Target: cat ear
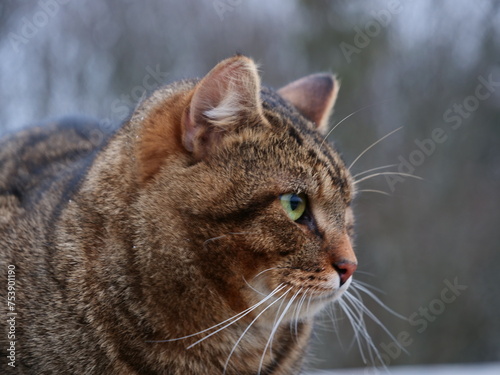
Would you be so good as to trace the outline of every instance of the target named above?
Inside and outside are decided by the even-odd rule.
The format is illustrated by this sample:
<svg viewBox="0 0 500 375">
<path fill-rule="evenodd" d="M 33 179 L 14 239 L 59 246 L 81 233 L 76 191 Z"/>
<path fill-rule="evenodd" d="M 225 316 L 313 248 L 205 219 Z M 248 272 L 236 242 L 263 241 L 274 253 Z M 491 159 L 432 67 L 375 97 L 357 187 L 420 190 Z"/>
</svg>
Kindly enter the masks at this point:
<svg viewBox="0 0 500 375">
<path fill-rule="evenodd" d="M 221 140 L 224 134 L 240 125 L 252 123 L 262 117 L 262 109 L 260 101 L 260 80 L 256 66 L 252 59 L 242 56 L 236 56 L 221 62 L 216 66 L 197 84 L 189 106 L 183 116 L 182 122 L 183 130 L 182 141 L 185 149 L 193 153 L 196 159 L 201 159 Z"/>
<path fill-rule="evenodd" d="M 320 73 L 307 76 L 293 82 L 281 88 L 278 92 L 283 98 L 296 107 L 300 113 L 315 124 L 318 131 L 323 134 L 326 134 L 328 129 L 328 121 L 337 97 L 338 91 L 340 86 L 338 81 L 333 75 Z"/>
</svg>

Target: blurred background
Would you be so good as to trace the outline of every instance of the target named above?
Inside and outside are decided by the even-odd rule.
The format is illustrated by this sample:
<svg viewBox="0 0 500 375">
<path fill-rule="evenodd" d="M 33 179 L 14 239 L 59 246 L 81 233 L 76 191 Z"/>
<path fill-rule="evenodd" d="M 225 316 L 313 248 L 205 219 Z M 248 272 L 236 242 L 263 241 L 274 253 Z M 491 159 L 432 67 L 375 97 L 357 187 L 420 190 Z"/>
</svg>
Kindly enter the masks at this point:
<svg viewBox="0 0 500 375">
<path fill-rule="evenodd" d="M 82 114 L 100 118 L 111 124 L 120 122 L 145 94 L 169 81 L 204 75 L 217 62 L 238 52 L 254 57 L 260 64 L 264 83 L 276 88 L 302 76 L 320 71 L 335 72 L 343 83 L 331 125 L 340 124 L 331 135 L 349 165 L 368 147 L 398 127 L 404 127 L 368 150 L 352 167 L 354 175 L 381 166 L 393 165 L 373 172 L 397 171 L 418 176 L 424 180 L 385 174 L 359 182 L 360 194 L 356 202 L 357 222 L 357 251 L 360 264 L 357 280 L 380 290 L 373 293 L 386 305 L 407 319 L 396 318 L 363 292 L 365 304 L 393 336 L 365 317 L 372 340 L 386 366 L 453 363 L 500 362 L 500 2 L 492 0 L 404 1 L 393 0 L 327 1 L 274 0 L 270 1 L 230 0 L 197 1 L 67 0 L 1 0 L 0 13 L 0 135 L 36 122 L 71 114 Z M 334 323 L 327 313 L 317 326 L 311 368 L 326 369 L 366 366 L 346 315 L 337 309 Z"/>
</svg>

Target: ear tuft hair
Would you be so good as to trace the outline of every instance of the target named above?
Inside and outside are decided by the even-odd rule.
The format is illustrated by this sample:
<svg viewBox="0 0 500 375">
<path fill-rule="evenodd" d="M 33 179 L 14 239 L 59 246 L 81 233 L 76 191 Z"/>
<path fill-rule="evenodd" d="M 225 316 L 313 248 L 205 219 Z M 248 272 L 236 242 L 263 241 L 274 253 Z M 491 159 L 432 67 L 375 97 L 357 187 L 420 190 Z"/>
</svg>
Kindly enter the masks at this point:
<svg viewBox="0 0 500 375">
<path fill-rule="evenodd" d="M 183 119 L 183 141 L 184 147 L 199 159 L 208 152 L 216 145 L 222 134 L 244 124 L 252 123 L 262 116 L 262 109 L 260 101 L 260 78 L 258 74 L 257 67 L 253 60 L 243 56 L 236 56 L 221 62 L 200 81 L 196 87 L 190 104 Z"/>
</svg>

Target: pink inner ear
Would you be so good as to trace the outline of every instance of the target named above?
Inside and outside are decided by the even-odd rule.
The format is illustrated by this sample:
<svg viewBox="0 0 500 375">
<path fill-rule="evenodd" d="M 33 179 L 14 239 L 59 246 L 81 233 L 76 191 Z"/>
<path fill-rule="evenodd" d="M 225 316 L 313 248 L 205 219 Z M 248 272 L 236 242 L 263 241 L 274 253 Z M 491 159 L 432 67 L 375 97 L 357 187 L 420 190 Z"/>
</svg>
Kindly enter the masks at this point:
<svg viewBox="0 0 500 375">
<path fill-rule="evenodd" d="M 201 80 L 197 85 L 190 104 L 183 117 L 183 143 L 186 150 L 192 153 L 198 161 L 204 156 L 223 138 L 223 134 L 230 131 L 240 124 L 249 122 L 252 117 L 262 113 L 259 99 L 260 81 L 255 64 L 251 59 L 241 56 L 237 56 L 225 60 L 220 63 Z"/>
<path fill-rule="evenodd" d="M 337 95 L 339 86 L 338 81 L 330 74 L 314 74 L 302 78 L 293 82 L 278 90 L 278 93 L 286 100 L 296 107 L 299 112 L 305 117 L 315 123 L 317 129 L 322 133 L 326 133 L 329 117 L 333 108 Z"/>
</svg>

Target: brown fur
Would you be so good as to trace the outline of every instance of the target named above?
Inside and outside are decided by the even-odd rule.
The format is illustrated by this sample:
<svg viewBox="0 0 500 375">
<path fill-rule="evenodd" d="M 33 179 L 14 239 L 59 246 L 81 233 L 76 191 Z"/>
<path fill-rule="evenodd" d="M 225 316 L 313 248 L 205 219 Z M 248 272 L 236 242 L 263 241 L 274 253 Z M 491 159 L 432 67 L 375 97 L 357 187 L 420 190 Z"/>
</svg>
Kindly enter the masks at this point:
<svg viewBox="0 0 500 375">
<path fill-rule="evenodd" d="M 316 93 L 307 79 L 294 87 L 309 92 L 289 97 L 313 97 L 322 114 L 310 119 L 271 90 L 262 87 L 253 61 L 240 55 L 222 62 L 202 80 L 176 82 L 154 93 L 135 111 L 130 120 L 112 135 L 99 138 L 99 123 L 73 121 L 25 131 L 0 142 L 0 276 L 6 278 L 8 264 L 16 265 L 17 354 L 15 371 L 2 362 L 2 372 L 25 374 L 222 374 L 231 349 L 252 322 L 227 364 L 226 374 L 257 374 L 262 361 L 261 374 L 299 374 L 310 334 L 313 315 L 328 302 L 338 297 L 348 284 L 339 289 L 340 274 L 354 271 L 356 260 L 347 234 L 353 221 L 349 206 L 353 195 L 352 180 L 338 154 L 321 137 L 315 128 L 325 123 L 336 94 L 331 76 L 331 89 Z M 264 312 L 271 300 L 220 332 L 186 350 L 189 345 L 215 330 L 176 341 L 151 342 L 179 338 L 205 330 L 238 314 L 264 298 L 256 289 L 265 295 L 284 284 L 276 298 L 288 294 Z M 307 224 L 292 221 L 281 206 L 279 196 L 286 193 L 306 193 L 312 221 Z M 276 330 L 271 351 L 264 352 L 276 318 L 296 293 L 297 302 L 306 292 L 311 299 L 311 311 L 290 309 Z M 299 317 L 297 333 L 290 329 L 290 321 Z M 352 266 L 347 272 L 343 264 Z M 0 289 L 4 300 L 5 287 Z"/>
</svg>

